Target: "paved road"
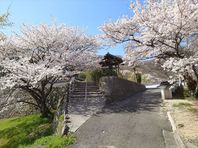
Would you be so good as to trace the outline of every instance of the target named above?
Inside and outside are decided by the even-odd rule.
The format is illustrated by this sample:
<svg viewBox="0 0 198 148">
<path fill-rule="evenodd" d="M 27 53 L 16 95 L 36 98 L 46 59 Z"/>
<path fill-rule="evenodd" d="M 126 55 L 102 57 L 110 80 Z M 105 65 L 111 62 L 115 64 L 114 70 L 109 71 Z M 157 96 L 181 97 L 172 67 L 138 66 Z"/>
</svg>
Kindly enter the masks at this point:
<svg viewBox="0 0 198 148">
<path fill-rule="evenodd" d="M 141 93 L 128 98 L 123 101 L 115 102 L 105 106 L 101 112 L 92 117 L 84 124 L 77 130 L 76 135 L 77 139 L 77 143 L 68 148 L 165 148 L 165 143 L 164 138 L 162 132 L 164 130 L 171 131 L 171 126 L 164 113 L 160 109 L 161 101 L 160 97 L 160 93 L 158 89 L 151 89 Z"/>
</svg>

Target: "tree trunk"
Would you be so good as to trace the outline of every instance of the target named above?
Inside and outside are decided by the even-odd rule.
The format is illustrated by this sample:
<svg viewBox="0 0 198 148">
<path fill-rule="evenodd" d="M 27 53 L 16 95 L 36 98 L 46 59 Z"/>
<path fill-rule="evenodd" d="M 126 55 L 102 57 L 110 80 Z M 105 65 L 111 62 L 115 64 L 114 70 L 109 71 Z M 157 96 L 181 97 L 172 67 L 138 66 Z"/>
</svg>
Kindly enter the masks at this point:
<svg viewBox="0 0 198 148">
<path fill-rule="evenodd" d="M 41 117 L 46 118 L 51 122 L 52 122 L 53 118 L 53 114 L 50 110 L 46 105 L 45 103 L 42 103 L 40 109 Z"/>
</svg>

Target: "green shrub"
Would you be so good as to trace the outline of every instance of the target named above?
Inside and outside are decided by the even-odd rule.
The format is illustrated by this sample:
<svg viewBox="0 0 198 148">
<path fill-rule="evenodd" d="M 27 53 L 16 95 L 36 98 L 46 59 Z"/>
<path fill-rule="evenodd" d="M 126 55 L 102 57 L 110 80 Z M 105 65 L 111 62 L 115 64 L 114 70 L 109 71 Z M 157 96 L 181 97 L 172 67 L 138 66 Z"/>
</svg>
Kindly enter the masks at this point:
<svg viewBox="0 0 198 148">
<path fill-rule="evenodd" d="M 97 69 L 91 72 L 91 77 L 94 82 L 98 83 L 101 77 L 108 76 L 118 76 L 116 71 L 113 69 Z"/>
<path fill-rule="evenodd" d="M 198 93 L 197 91 L 194 95 L 194 97 L 197 101 L 198 99 Z"/>
<path fill-rule="evenodd" d="M 128 79 L 127 80 L 136 82 L 141 83 L 150 83 L 151 81 L 148 77 L 147 75 L 139 73 L 135 74 L 134 72 L 130 71 L 126 73 L 123 77 L 124 79 Z M 137 79 L 138 76 L 138 81 Z"/>
<path fill-rule="evenodd" d="M 195 93 L 194 95 L 192 94 L 188 87 L 184 87 L 184 90 L 183 91 L 185 99 L 192 100 L 198 100 L 198 94 Z"/>
<path fill-rule="evenodd" d="M 59 121 L 64 121 L 64 115 L 63 114 L 59 117 Z"/>
<path fill-rule="evenodd" d="M 141 83 L 142 81 L 142 75 L 139 73 L 134 74 L 136 75 L 137 83 Z"/>
<path fill-rule="evenodd" d="M 85 75 L 87 74 L 83 72 L 83 73 L 78 74 L 77 79 L 83 81 L 85 81 L 87 76 Z"/>
<path fill-rule="evenodd" d="M 86 82 L 93 82 L 91 74 L 92 72 L 92 70 L 89 70 L 85 71 L 86 78 Z"/>
<path fill-rule="evenodd" d="M 185 98 L 184 93 L 184 89 L 183 85 L 179 85 L 178 83 L 174 84 L 173 87 L 172 92 L 173 98 L 178 99 L 184 99 Z"/>
<path fill-rule="evenodd" d="M 130 81 L 135 81 L 136 83 L 136 78 L 134 73 L 130 72 L 129 72 L 123 77 L 126 79 Z"/>
<path fill-rule="evenodd" d="M 190 97 L 191 96 L 190 91 L 186 88 L 184 88 L 183 94 L 184 92 L 184 97 Z"/>
</svg>

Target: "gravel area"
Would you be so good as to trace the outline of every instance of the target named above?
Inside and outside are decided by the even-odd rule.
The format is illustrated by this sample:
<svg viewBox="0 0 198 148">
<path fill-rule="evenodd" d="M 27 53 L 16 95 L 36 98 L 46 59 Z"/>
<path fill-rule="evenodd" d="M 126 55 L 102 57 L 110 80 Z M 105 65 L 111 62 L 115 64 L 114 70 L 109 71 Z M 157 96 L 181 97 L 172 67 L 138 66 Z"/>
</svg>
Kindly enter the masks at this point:
<svg viewBox="0 0 198 148">
<path fill-rule="evenodd" d="M 176 125 L 177 129 L 178 132 L 185 144 L 187 148 L 198 148 L 198 101 L 180 100 L 165 100 L 164 103 L 164 110 L 166 111 L 170 111 Z"/>
</svg>

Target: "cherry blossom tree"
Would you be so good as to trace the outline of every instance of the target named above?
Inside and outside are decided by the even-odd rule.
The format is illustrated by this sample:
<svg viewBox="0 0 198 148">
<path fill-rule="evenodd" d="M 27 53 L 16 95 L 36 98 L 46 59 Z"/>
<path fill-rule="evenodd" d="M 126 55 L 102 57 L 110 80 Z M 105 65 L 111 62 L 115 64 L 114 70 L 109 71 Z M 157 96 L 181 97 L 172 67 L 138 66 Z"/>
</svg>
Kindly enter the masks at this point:
<svg viewBox="0 0 198 148">
<path fill-rule="evenodd" d="M 0 28 L 3 29 L 4 29 L 5 26 L 9 26 L 13 24 L 9 21 L 9 15 L 10 15 L 9 11 L 6 12 L 0 15 Z M 5 37 L 4 33 L 1 31 L 0 32 L 0 40 L 3 40 Z"/>
<path fill-rule="evenodd" d="M 12 24 L 9 20 L 9 13 L 8 11 L 5 13 L 0 15 L 0 26 L 2 30 L 3 30 L 5 26 L 10 26 Z M 4 51 L 3 48 L 3 44 L 4 44 L 6 39 L 7 39 L 5 35 L 1 30 L 0 33 L 0 63 L 2 59 L 5 55 L 5 53 L 8 51 Z M 0 94 L 2 98 L 0 98 L 0 108 L 3 108 L 3 105 L 6 104 L 6 100 L 4 95 L 3 92 L 0 91 Z M 0 70 L 2 70 L 2 68 L 0 65 Z M 0 77 L 2 76 L 0 72 Z M 3 98 L 5 99 L 2 99 Z"/>
<path fill-rule="evenodd" d="M 53 117 L 51 102 L 51 98 L 50 96 L 57 81 L 61 79 L 65 79 L 69 80 L 75 73 L 77 73 L 84 68 L 95 65 L 96 59 L 97 57 L 95 53 L 99 45 L 96 38 L 86 35 L 78 28 L 61 25 L 60 26 L 54 25 L 49 26 L 47 25 L 41 25 L 37 26 L 24 26 L 22 29 L 21 34 L 17 34 L 14 38 L 14 42 L 2 43 L 3 46 L 2 49 L 14 49 L 14 55 L 10 55 L 5 57 L 1 59 L 0 66 L 4 68 L 0 71 L 5 74 L 0 79 L 2 89 L 8 89 L 21 90 L 27 93 L 31 96 L 31 99 L 25 100 L 20 98 L 14 101 L 20 102 L 27 103 L 32 105 L 38 108 L 42 116 L 47 118 L 51 120 Z"/>
<path fill-rule="evenodd" d="M 108 22 L 103 25 L 101 29 L 104 33 L 104 37 L 111 41 L 113 44 L 119 43 L 123 43 L 132 44 L 141 55 L 142 56 L 149 56 L 158 58 L 159 62 L 165 63 L 164 67 L 170 63 L 175 63 L 168 69 L 174 71 L 179 67 L 184 70 L 184 69 L 188 69 L 185 73 L 181 73 L 181 75 L 189 75 L 193 80 L 192 75 L 195 76 L 196 85 L 198 84 L 196 66 L 196 65 L 192 63 L 197 63 L 197 54 L 198 50 L 193 41 L 198 32 L 198 1 L 188 0 L 157 1 L 151 0 L 146 0 L 143 4 L 139 1 L 131 4 L 131 8 L 135 14 L 131 17 L 126 17 L 121 18 L 114 22 Z M 186 66 L 186 64 L 182 65 L 180 60 L 187 62 L 192 66 Z M 129 54 L 127 55 L 133 57 L 133 54 Z M 176 65 L 175 62 L 179 62 Z M 174 62 L 172 62 L 174 58 Z"/>
</svg>

